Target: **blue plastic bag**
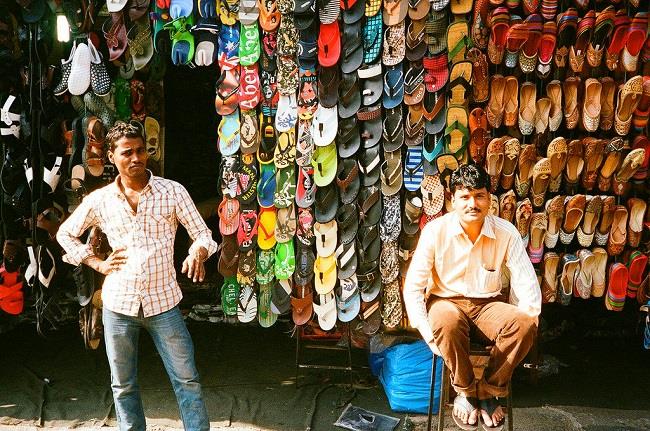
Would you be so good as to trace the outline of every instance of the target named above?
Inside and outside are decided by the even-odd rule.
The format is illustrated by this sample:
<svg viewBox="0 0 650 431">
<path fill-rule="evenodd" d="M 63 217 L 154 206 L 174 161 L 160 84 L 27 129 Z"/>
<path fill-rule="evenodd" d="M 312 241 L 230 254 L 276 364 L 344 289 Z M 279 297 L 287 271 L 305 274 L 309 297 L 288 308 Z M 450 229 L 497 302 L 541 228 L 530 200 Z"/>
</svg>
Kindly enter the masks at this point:
<svg viewBox="0 0 650 431">
<path fill-rule="evenodd" d="M 398 412 L 419 413 L 424 414 L 428 412 L 430 392 L 432 357 L 432 351 L 424 341 L 420 341 L 410 344 L 400 344 L 386 349 L 379 378 L 383 386 L 392 410 Z M 433 412 L 437 415 L 442 377 L 442 357 L 436 357 L 436 376 L 434 390 Z"/>
</svg>

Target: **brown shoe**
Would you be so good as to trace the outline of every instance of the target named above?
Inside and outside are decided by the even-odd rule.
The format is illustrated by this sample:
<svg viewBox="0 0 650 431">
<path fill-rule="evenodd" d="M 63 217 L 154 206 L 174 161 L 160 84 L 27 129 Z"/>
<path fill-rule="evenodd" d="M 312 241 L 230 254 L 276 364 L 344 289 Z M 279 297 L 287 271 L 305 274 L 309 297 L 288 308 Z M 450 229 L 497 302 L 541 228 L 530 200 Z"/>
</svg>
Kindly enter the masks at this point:
<svg viewBox="0 0 650 431">
<path fill-rule="evenodd" d="M 507 76 L 505 79 L 504 103 L 505 113 L 505 118 L 504 122 L 506 126 L 511 127 L 516 125 L 519 111 L 519 81 L 513 76 Z"/>
<path fill-rule="evenodd" d="M 601 95 L 600 99 L 601 101 L 600 122 L 599 126 L 601 130 L 609 130 L 613 127 L 614 121 L 614 100 L 616 93 L 616 82 L 610 77 L 604 77 L 600 79 L 602 89 L 601 90 Z"/>
<path fill-rule="evenodd" d="M 567 129 L 574 129 L 577 125 L 580 117 L 579 112 L 579 106 L 578 102 L 579 96 L 579 91 L 580 77 L 570 77 L 564 81 L 563 85 L 564 107 L 565 124 Z"/>
<path fill-rule="evenodd" d="M 585 81 L 585 89 L 582 120 L 585 131 L 592 132 L 597 130 L 600 122 L 601 102 L 601 97 L 602 85 L 596 78 L 590 78 Z"/>
<path fill-rule="evenodd" d="M 566 167 L 564 174 L 565 180 L 565 192 L 570 195 L 574 194 L 578 184 L 580 176 L 584 168 L 583 150 L 582 141 L 578 139 L 576 139 L 569 142 L 568 147 L 568 155 Z"/>
</svg>

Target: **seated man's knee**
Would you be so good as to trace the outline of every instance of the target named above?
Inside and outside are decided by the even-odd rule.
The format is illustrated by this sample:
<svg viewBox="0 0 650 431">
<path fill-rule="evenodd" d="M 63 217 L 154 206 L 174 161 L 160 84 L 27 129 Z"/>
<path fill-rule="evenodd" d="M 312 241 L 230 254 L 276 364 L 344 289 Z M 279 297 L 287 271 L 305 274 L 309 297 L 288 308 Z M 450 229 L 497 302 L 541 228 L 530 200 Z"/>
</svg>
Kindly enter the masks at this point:
<svg viewBox="0 0 650 431">
<path fill-rule="evenodd" d="M 468 334 L 469 328 L 465 317 L 461 311 L 452 303 L 444 300 L 438 300 L 432 304 L 429 310 L 429 321 L 435 338 L 441 335 L 455 335 Z"/>
</svg>

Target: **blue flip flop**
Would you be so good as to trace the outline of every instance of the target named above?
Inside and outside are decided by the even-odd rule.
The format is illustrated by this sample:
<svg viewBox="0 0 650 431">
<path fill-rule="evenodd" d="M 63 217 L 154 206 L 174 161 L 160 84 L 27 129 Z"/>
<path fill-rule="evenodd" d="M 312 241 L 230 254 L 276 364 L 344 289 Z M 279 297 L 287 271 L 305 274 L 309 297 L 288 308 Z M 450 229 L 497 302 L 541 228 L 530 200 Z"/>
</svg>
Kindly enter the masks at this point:
<svg viewBox="0 0 650 431">
<path fill-rule="evenodd" d="M 420 144 L 419 146 L 412 146 L 407 148 L 407 153 L 404 165 L 403 179 L 405 188 L 409 191 L 415 191 L 419 189 L 424 176 L 423 161 L 423 148 Z"/>
<path fill-rule="evenodd" d="M 169 11 L 170 11 L 170 15 L 172 19 L 176 19 L 182 17 L 186 17 L 188 18 L 192 16 L 193 8 L 193 0 L 171 0 Z"/>
<path fill-rule="evenodd" d="M 274 203 L 274 196 L 276 187 L 275 170 L 275 166 L 272 160 L 268 163 L 260 163 L 260 175 L 257 187 L 258 204 L 262 207 L 272 207 Z"/>
<path fill-rule="evenodd" d="M 222 23 L 221 31 L 219 35 L 219 46 L 218 61 L 221 69 L 233 69 L 239 65 L 240 28 L 239 23 L 232 25 L 226 25 Z"/>
</svg>

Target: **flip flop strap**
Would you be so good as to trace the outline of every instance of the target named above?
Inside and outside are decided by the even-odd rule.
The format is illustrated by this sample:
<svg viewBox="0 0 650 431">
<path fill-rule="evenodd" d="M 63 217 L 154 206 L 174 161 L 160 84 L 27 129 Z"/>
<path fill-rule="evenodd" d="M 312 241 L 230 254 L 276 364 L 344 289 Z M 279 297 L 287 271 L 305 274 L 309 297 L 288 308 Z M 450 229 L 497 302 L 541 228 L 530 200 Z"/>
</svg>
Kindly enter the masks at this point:
<svg viewBox="0 0 650 431">
<path fill-rule="evenodd" d="M 367 233 L 363 237 L 361 241 L 361 247 L 359 253 L 364 257 L 366 256 L 368 248 L 379 236 L 379 231 L 376 225 L 374 225 L 364 233 Z"/>
<path fill-rule="evenodd" d="M 401 159 L 394 167 L 387 175 L 385 174 L 384 169 L 381 169 L 380 174 L 383 181 L 387 184 L 392 184 L 399 176 L 400 171 L 401 173 Z M 389 166 L 386 160 L 386 166 L 389 167 Z"/>
<path fill-rule="evenodd" d="M 358 162 L 360 171 L 365 175 L 369 175 L 367 174 L 374 169 L 380 162 L 380 157 L 378 153 L 373 159 L 367 166 L 363 166 L 360 161 Z"/>
<path fill-rule="evenodd" d="M 453 58 L 464 48 L 471 48 L 473 45 L 470 38 L 467 36 L 463 36 L 449 52 L 448 57 L 449 58 Z"/>
<path fill-rule="evenodd" d="M 340 268 L 345 267 L 355 253 L 354 247 L 351 242 L 346 251 L 344 243 L 340 245 L 336 253 L 336 256 L 338 260 Z"/>
<path fill-rule="evenodd" d="M 347 189 L 348 187 L 354 180 L 358 175 L 358 173 L 359 169 L 357 164 L 355 163 L 352 168 L 344 179 L 340 179 L 337 175 L 336 182 L 337 180 L 337 185 L 341 188 Z"/>
</svg>

